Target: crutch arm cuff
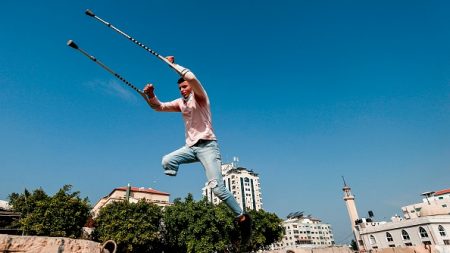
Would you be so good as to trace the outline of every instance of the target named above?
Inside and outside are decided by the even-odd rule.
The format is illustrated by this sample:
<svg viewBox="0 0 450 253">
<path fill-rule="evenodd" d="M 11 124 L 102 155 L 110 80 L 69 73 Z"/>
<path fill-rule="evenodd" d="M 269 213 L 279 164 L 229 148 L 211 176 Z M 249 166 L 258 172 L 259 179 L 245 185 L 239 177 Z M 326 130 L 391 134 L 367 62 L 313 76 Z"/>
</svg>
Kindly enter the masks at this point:
<svg viewBox="0 0 450 253">
<path fill-rule="evenodd" d="M 173 66 L 175 70 L 180 76 L 184 78 L 184 77 L 190 70 L 181 66 L 177 64 L 173 64 Z"/>
</svg>

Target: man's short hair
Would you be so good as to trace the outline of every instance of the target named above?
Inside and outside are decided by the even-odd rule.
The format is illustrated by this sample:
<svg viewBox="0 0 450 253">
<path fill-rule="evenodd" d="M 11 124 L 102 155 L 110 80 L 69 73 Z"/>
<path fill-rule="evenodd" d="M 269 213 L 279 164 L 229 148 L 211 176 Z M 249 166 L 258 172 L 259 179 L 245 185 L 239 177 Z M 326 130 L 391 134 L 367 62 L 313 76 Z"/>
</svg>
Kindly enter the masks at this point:
<svg viewBox="0 0 450 253">
<path fill-rule="evenodd" d="M 182 77 L 178 79 L 177 83 L 180 84 L 186 80 Z"/>
</svg>

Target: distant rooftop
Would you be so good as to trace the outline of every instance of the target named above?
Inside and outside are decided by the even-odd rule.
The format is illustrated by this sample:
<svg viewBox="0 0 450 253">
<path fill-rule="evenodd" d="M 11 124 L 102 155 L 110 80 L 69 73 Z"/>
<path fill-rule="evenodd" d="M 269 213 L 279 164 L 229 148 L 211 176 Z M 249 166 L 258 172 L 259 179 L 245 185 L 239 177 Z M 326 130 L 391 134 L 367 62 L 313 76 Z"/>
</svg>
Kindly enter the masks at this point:
<svg viewBox="0 0 450 253">
<path fill-rule="evenodd" d="M 450 193 L 450 189 L 444 189 L 446 190 L 441 190 L 434 193 L 435 197 L 436 196 L 442 195 Z"/>
<path fill-rule="evenodd" d="M 6 210 L 10 210 L 11 208 L 11 207 L 7 201 L 1 200 L 0 201 L 0 209 Z"/>
<path fill-rule="evenodd" d="M 309 214 L 305 216 L 303 211 L 299 211 L 297 212 L 290 213 L 287 215 L 287 219 L 298 219 L 302 220 L 304 219 L 308 219 L 312 221 L 317 221 L 321 222 L 321 220 L 317 218 L 316 218 Z"/>
<path fill-rule="evenodd" d="M 244 167 L 237 167 L 232 169 L 228 172 L 235 172 L 246 171 L 250 174 L 256 176 L 258 176 L 258 173 L 256 173 L 252 170 L 248 169 Z"/>
<path fill-rule="evenodd" d="M 168 193 L 167 193 L 152 189 L 153 188 L 135 187 L 131 187 L 131 192 L 138 192 L 154 194 L 169 196 L 171 195 Z M 126 186 L 124 187 L 120 187 L 114 189 L 116 190 L 123 191 L 127 191 L 128 186 L 127 188 Z M 113 191 L 114 193 L 114 190 Z"/>
</svg>

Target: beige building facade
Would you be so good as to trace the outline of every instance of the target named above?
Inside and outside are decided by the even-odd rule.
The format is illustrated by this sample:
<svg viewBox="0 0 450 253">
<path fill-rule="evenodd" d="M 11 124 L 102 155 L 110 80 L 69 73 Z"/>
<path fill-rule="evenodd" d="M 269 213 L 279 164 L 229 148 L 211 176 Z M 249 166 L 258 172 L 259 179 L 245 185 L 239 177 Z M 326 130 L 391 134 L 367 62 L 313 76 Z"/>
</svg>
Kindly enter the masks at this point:
<svg viewBox="0 0 450 253">
<path fill-rule="evenodd" d="M 95 218 L 97 216 L 101 208 L 102 208 L 110 203 L 117 201 L 125 201 L 127 200 L 132 203 L 136 203 L 141 200 L 144 200 L 150 203 L 153 203 L 157 205 L 162 207 L 170 205 L 169 199 L 170 195 L 169 193 L 162 192 L 154 189 L 141 187 L 134 187 L 128 186 L 126 187 L 119 187 L 114 189 L 111 193 L 99 200 L 93 208 L 92 212 Z"/>
</svg>

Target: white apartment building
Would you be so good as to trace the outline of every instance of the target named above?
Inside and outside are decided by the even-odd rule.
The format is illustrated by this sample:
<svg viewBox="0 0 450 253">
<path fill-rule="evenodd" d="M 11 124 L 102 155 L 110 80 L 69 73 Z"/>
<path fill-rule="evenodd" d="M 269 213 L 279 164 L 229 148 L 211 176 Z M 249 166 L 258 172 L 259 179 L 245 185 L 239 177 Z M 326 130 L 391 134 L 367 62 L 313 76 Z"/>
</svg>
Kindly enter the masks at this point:
<svg viewBox="0 0 450 253">
<path fill-rule="evenodd" d="M 243 210 L 258 210 L 262 209 L 262 202 L 260 182 L 258 174 L 252 171 L 242 167 L 237 167 L 235 163 L 228 164 L 224 164 L 221 166 L 224 183 L 227 188 L 232 193 Z M 202 189 L 202 194 L 207 197 L 209 201 L 215 204 L 219 204 L 221 201 L 216 197 L 207 183 Z"/>
<path fill-rule="evenodd" d="M 282 241 L 272 244 L 272 250 L 303 248 L 313 248 L 330 247 L 335 244 L 331 226 L 330 224 L 322 223 L 321 219 L 314 218 L 310 215 L 304 217 L 303 212 L 297 212 L 288 215 L 286 220 L 282 221 L 285 231 Z"/>
<path fill-rule="evenodd" d="M 11 205 L 10 207 L 9 202 L 2 200 L 0 200 L 0 210 L 11 210 Z"/>
<path fill-rule="evenodd" d="M 372 217 L 366 218 L 360 218 L 354 215 L 349 207 L 349 215 L 352 222 L 352 228 L 354 229 L 358 247 L 360 251 L 367 251 L 388 248 L 424 246 L 431 245 L 440 247 L 450 251 L 450 189 L 440 191 L 422 193 L 425 197 L 422 202 L 402 207 L 403 217 L 396 215 L 392 217 L 390 222 L 384 221 L 373 221 Z M 347 203 L 347 207 L 354 206 L 354 198 L 350 191 L 350 188 L 346 184 L 343 189 L 345 193 L 344 199 Z"/>
</svg>

